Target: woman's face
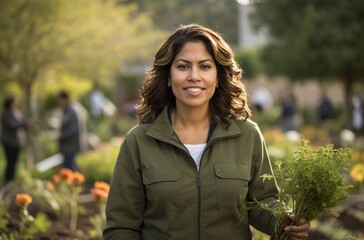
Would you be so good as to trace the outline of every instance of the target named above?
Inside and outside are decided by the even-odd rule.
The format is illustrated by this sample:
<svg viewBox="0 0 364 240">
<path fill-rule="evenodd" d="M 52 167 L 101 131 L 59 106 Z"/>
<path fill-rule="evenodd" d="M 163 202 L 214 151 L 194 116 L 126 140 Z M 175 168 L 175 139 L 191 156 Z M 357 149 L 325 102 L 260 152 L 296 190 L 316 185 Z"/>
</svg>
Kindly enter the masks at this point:
<svg viewBox="0 0 364 240">
<path fill-rule="evenodd" d="M 196 42 L 187 42 L 173 60 L 170 71 L 169 87 L 170 85 L 173 93 L 176 98 L 176 106 L 191 108 L 208 108 L 209 102 L 215 92 L 218 83 L 217 76 L 217 70 L 214 59 L 208 52 L 203 42 L 201 40 Z"/>
</svg>

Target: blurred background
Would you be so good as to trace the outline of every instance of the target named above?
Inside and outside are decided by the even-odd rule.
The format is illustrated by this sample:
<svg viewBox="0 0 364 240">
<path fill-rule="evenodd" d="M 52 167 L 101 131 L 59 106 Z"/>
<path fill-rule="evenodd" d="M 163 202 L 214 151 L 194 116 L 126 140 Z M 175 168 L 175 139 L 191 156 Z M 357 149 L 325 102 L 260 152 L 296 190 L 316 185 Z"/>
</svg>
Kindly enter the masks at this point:
<svg viewBox="0 0 364 240">
<path fill-rule="evenodd" d="M 73 101 L 80 103 L 86 111 L 89 150 L 78 156 L 77 160 L 88 184 L 98 180 L 109 181 L 120 143 L 128 130 L 135 125 L 135 106 L 138 102 L 138 92 L 142 86 L 146 68 L 152 64 L 155 53 L 163 40 L 181 24 L 198 23 L 211 28 L 222 34 L 234 51 L 236 59 L 244 71 L 243 81 L 249 94 L 249 104 L 253 112 L 252 119 L 261 126 L 273 161 L 290 157 L 300 139 L 307 139 L 316 146 L 332 143 L 336 147 L 349 147 L 354 149 L 352 167 L 358 166 L 358 178 L 352 177 L 349 170 L 346 176 L 348 183 L 354 184 L 353 194 L 357 196 L 364 194 L 364 57 L 364 0 L 345 1 L 341 0 L 274 0 L 157 0 L 0 0 L 0 102 L 11 96 L 17 96 L 20 101 L 20 107 L 25 119 L 31 120 L 33 126 L 31 131 L 27 131 L 29 143 L 21 154 L 16 177 L 22 180 L 22 170 L 26 169 L 32 178 L 49 179 L 60 164 L 52 158 L 59 152 L 56 137 L 60 123 L 60 111 L 56 99 L 59 92 L 64 90 L 69 92 Z M 341 222 L 334 235 L 324 226 L 324 231 L 328 239 L 334 239 L 331 235 L 343 236 L 364 234 L 358 229 L 350 229 Z M 5 164 L 4 155 L 0 150 L 0 171 L 1 182 Z M 363 225 L 364 217 L 356 212 L 355 219 Z M 261 239 L 257 232 L 256 239 Z M 315 239 L 326 239 L 322 236 Z M 338 235 L 339 229 L 343 235 Z"/>
</svg>

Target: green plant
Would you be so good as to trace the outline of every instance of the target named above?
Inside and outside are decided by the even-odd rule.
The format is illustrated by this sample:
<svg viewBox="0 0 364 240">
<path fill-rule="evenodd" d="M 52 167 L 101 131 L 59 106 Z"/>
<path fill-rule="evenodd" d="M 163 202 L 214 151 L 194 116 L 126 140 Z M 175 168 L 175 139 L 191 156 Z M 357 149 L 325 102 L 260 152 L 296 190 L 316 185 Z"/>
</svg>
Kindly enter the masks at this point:
<svg viewBox="0 0 364 240">
<path fill-rule="evenodd" d="M 57 217 L 57 218 L 69 223 L 69 227 L 72 231 L 77 229 L 77 222 L 78 214 L 84 213 L 85 209 L 78 204 L 79 193 L 81 192 L 83 186 L 81 186 L 85 179 L 84 175 L 78 172 L 69 169 L 61 168 L 57 173 L 52 175 L 53 181 L 44 181 L 33 178 L 28 174 L 24 172 L 21 176 L 21 181 L 22 185 L 31 191 L 36 197 L 39 202 L 41 208 L 45 209 L 46 206 L 51 207 Z"/>
<path fill-rule="evenodd" d="M 101 141 L 102 142 L 106 142 L 110 141 L 113 137 L 118 136 L 122 136 L 126 134 L 129 130 L 137 124 L 135 118 L 130 117 L 125 115 L 122 118 L 118 117 L 103 117 L 99 119 L 90 119 L 89 121 L 89 125 L 91 129 L 95 134 Z"/>
<path fill-rule="evenodd" d="M 97 181 L 94 183 L 94 187 L 91 191 L 92 195 L 96 202 L 98 207 L 99 213 L 90 218 L 90 223 L 91 223 L 93 227 L 89 232 L 89 237 L 94 238 L 92 239 L 98 238 L 102 239 L 102 233 L 106 223 L 106 213 L 105 211 L 107 198 L 108 196 L 110 186 L 108 183 L 104 182 Z"/>
<path fill-rule="evenodd" d="M 63 168 L 53 177 L 54 185 L 48 185 L 48 189 L 53 192 L 54 195 L 58 202 L 61 207 L 62 211 L 61 211 L 64 218 L 69 221 L 69 226 L 71 230 L 77 230 L 77 220 L 79 212 L 79 204 L 78 206 L 79 193 L 81 192 L 82 188 L 81 184 L 85 181 L 84 175 L 79 172 L 70 170 L 70 169 Z"/>
<path fill-rule="evenodd" d="M 5 229 L 6 231 L 7 227 L 9 220 L 8 220 L 10 216 L 8 212 L 7 211 L 5 206 L 0 205 L 0 230 L 4 231 Z"/>
<path fill-rule="evenodd" d="M 84 175 L 88 184 L 92 184 L 96 181 L 101 181 L 110 182 L 110 181 L 119 150 L 120 142 L 119 140 L 115 140 L 115 143 L 104 144 L 100 146 L 97 150 L 90 151 L 78 156 L 77 159 L 78 164 Z"/>
<path fill-rule="evenodd" d="M 38 213 L 34 218 L 28 211 L 28 206 L 32 201 L 32 197 L 27 194 L 17 194 L 15 200 L 16 204 L 20 207 L 19 211 L 19 215 L 20 219 L 18 223 L 18 229 L 9 231 L 8 226 L 10 216 L 5 207 L 0 207 L 0 229 L 2 232 L 0 235 L 0 239 L 9 240 L 23 239 L 26 240 L 34 239 L 35 235 L 41 232 L 43 233 L 47 231 L 51 224 L 50 222 L 44 213 Z"/>
<path fill-rule="evenodd" d="M 258 203 L 264 208 L 272 212 L 283 220 L 283 216 L 288 212 L 292 211 L 295 215 L 295 220 L 291 223 L 296 225 L 301 218 L 305 217 L 309 221 L 314 219 L 320 214 L 336 214 L 330 209 L 347 197 L 349 186 L 343 182 L 342 170 L 348 167 L 351 156 L 351 149 L 347 148 L 334 149 L 332 143 L 316 149 L 310 148 L 308 140 L 303 140 L 300 146 L 290 159 L 288 159 L 284 162 L 280 161 L 275 161 L 275 168 L 274 172 L 279 186 L 279 204 L 278 208 L 273 209 L 265 204 Z M 276 232 L 280 233 L 282 221 L 279 221 L 276 227 Z M 273 178 L 272 174 L 261 176 L 263 180 Z M 287 239 L 284 233 L 280 239 Z"/>
</svg>

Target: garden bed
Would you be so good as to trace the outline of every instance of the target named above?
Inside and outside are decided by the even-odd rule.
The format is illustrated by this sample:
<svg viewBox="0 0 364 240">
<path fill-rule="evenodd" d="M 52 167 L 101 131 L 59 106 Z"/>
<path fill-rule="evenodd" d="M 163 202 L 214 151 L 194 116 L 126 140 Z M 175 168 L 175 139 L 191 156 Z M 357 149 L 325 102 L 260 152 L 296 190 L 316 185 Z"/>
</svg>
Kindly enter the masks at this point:
<svg viewBox="0 0 364 240">
<path fill-rule="evenodd" d="M 351 195 L 335 210 L 340 214 L 339 217 L 321 217 L 312 224 L 312 228 L 310 231 L 309 240 L 329 240 L 338 239 L 342 240 L 346 239 L 349 235 L 361 240 L 364 239 L 364 195 L 357 194 L 355 195 Z M 93 227 L 89 219 L 97 214 L 98 214 L 98 208 L 96 203 L 89 192 L 89 189 L 85 189 L 81 194 L 79 200 L 79 205 L 86 210 L 83 214 L 79 214 L 77 222 L 77 230 L 72 231 L 69 227 L 69 223 L 65 221 L 60 221 L 52 210 L 53 209 L 43 207 L 34 199 L 32 203 L 29 206 L 29 213 L 34 216 L 40 211 L 44 212 L 52 223 L 50 227 L 46 233 L 40 233 L 35 236 L 34 239 L 48 240 L 55 240 L 60 239 L 64 240 L 71 239 L 83 240 L 90 239 L 98 240 L 103 238 L 89 238 L 88 233 Z M 11 217 L 10 220 L 9 231 L 18 229 L 20 207 L 15 204 L 15 201 L 10 201 L 9 204 L 8 211 Z M 16 194 L 23 190 L 17 185 L 13 185 L 6 194 L 5 198 L 9 200 L 14 199 Z"/>
<path fill-rule="evenodd" d="M 43 205 L 34 198 L 32 203 L 28 207 L 29 215 L 36 216 L 40 212 L 44 213 L 47 217 L 51 224 L 46 233 L 38 233 L 31 239 L 50 240 L 63 240 L 74 239 L 81 240 L 92 239 L 97 240 L 103 238 L 90 238 L 88 234 L 93 227 L 90 221 L 91 218 L 99 213 L 98 207 L 96 202 L 93 198 L 88 189 L 83 190 L 79 197 L 79 207 L 85 210 L 79 214 L 77 220 L 77 230 L 70 230 L 69 221 L 59 219 L 54 211 L 49 207 Z M 7 210 L 10 216 L 8 228 L 6 233 L 10 233 L 18 230 L 18 226 L 20 221 L 20 207 L 15 202 L 15 195 L 20 192 L 24 192 L 24 190 L 16 184 L 12 183 L 11 187 L 7 186 L 8 190 L 2 192 L 5 194 L 1 200 L 7 202 Z"/>
<path fill-rule="evenodd" d="M 313 224 L 310 234 L 309 240 L 331 240 L 335 239 L 340 240 L 344 240 L 351 236 L 359 240 L 364 240 L 364 194 L 352 194 L 354 195 L 349 195 L 347 199 L 340 204 L 335 210 L 339 213 L 339 217 L 332 217 L 322 216 L 318 218 L 315 224 Z"/>
</svg>

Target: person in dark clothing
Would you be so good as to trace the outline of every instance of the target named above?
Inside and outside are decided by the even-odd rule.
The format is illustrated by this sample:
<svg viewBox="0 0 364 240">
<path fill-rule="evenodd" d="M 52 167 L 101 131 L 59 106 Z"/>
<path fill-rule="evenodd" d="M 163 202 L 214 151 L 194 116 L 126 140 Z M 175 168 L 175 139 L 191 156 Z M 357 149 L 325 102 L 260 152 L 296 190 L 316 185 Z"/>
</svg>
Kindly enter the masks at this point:
<svg viewBox="0 0 364 240">
<path fill-rule="evenodd" d="M 5 100 L 3 112 L 1 116 L 1 125 L 2 127 L 1 142 L 3 146 L 7 162 L 5 170 L 5 174 L 4 178 L 6 183 L 14 179 L 15 178 L 16 168 L 21 148 L 26 145 L 26 135 L 25 130 L 27 127 L 27 123 L 23 119 L 22 115 L 18 107 L 19 102 L 16 97 L 11 96 Z"/>
<path fill-rule="evenodd" d="M 61 123 L 60 135 L 58 139 L 60 148 L 60 151 L 64 158 L 64 167 L 74 171 L 79 169 L 78 168 L 75 160 L 76 154 L 84 150 L 85 150 L 86 139 L 85 134 L 86 134 L 85 125 L 85 119 L 84 115 L 77 106 L 77 104 L 71 102 L 69 94 L 63 91 L 58 94 L 58 102 L 59 106 L 63 109 L 63 113 Z"/>
<path fill-rule="evenodd" d="M 319 103 L 318 110 L 319 114 L 319 118 L 320 122 L 325 122 L 334 118 L 334 108 L 330 100 L 327 96 L 326 94 L 322 94 L 321 99 Z"/>
<path fill-rule="evenodd" d="M 281 126 L 284 132 L 295 130 L 294 122 L 294 118 L 296 111 L 296 107 L 295 98 L 293 94 L 293 93 L 290 92 L 283 96 L 282 100 L 281 101 Z"/>
</svg>

